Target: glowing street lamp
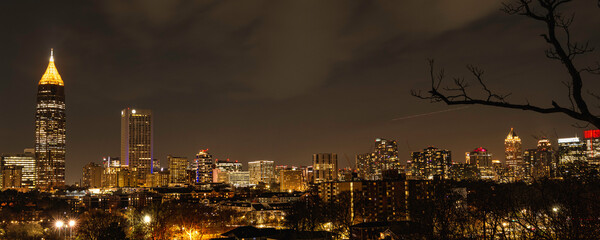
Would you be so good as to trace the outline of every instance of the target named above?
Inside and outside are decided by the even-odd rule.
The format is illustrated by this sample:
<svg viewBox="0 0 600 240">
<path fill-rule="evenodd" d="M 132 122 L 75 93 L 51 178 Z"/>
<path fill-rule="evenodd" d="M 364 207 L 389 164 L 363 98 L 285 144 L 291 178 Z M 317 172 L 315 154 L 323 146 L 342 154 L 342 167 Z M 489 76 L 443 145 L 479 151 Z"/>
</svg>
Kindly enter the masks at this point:
<svg viewBox="0 0 600 240">
<path fill-rule="evenodd" d="M 62 220 L 58 220 L 55 222 L 55 226 L 58 230 L 58 236 L 60 237 L 61 228 L 66 225 L 64 223 Z"/>
<path fill-rule="evenodd" d="M 149 224 L 151 221 L 151 217 L 149 215 L 145 215 L 143 218 L 144 223 Z"/>
<path fill-rule="evenodd" d="M 75 228 L 76 222 L 75 220 L 74 220 L 69 220 L 68 224 L 70 231 L 70 237 L 72 240 L 72 232 L 74 226 Z"/>
</svg>

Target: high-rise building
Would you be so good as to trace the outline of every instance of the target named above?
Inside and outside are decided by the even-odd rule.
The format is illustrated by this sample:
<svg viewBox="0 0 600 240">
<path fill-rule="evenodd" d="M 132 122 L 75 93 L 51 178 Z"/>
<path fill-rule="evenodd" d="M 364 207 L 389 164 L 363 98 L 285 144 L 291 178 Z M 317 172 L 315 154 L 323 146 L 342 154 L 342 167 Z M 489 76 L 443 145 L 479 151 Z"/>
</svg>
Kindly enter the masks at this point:
<svg viewBox="0 0 600 240">
<path fill-rule="evenodd" d="M 416 152 L 411 153 L 410 169 L 411 177 L 415 179 L 433 179 L 437 176 L 443 178 L 447 178 L 449 169 L 452 165 L 451 152 L 448 150 L 440 149 L 433 147 L 428 147 L 422 151 Z"/>
<path fill-rule="evenodd" d="M 287 191 L 304 191 L 303 176 L 302 170 L 281 170 L 279 179 L 280 179 L 280 191 L 284 192 Z"/>
<path fill-rule="evenodd" d="M 83 167 L 83 176 L 82 181 L 83 187 L 94 188 L 98 188 L 102 187 L 102 177 L 104 169 L 101 165 L 93 162 L 90 162 Z"/>
<path fill-rule="evenodd" d="M 35 130 L 36 141 L 35 142 L 36 168 L 37 175 L 36 186 L 42 190 L 65 186 L 65 167 L 66 145 L 66 123 L 64 83 L 56 68 L 52 49 L 48 66 L 44 74 L 38 84 Z"/>
<path fill-rule="evenodd" d="M 504 142 L 505 150 L 505 159 L 507 166 L 512 168 L 521 166 L 523 163 L 523 155 L 522 151 L 521 140 L 519 136 L 515 132 L 512 127 Z"/>
<path fill-rule="evenodd" d="M 21 181 L 21 186 L 25 188 L 35 188 L 36 173 L 36 169 L 35 150 L 33 149 L 25 149 L 24 153 L 10 154 L 2 154 L 0 158 L 1 158 L 0 166 L 22 166 L 21 173 L 22 178 Z"/>
<path fill-rule="evenodd" d="M 578 137 L 573 137 L 571 138 L 559 138 L 558 141 L 558 152 L 557 150 L 559 164 L 563 164 L 570 163 L 577 161 L 581 161 L 585 162 L 587 160 L 586 155 L 586 149 L 587 151 L 586 143 Z"/>
<path fill-rule="evenodd" d="M 358 154 L 356 158 L 358 171 L 360 177 L 366 180 L 378 180 L 383 179 L 384 172 L 389 171 L 401 171 L 402 167 L 399 161 L 396 141 L 377 138 L 375 141 L 374 151 L 372 153 Z"/>
<path fill-rule="evenodd" d="M 250 178 L 250 184 L 257 184 L 261 183 L 270 184 L 275 180 L 274 171 L 274 162 L 266 160 L 260 160 L 258 161 L 248 162 Z"/>
<path fill-rule="evenodd" d="M 153 118 L 151 110 L 126 108 L 121 111 L 121 164 L 127 165 L 137 178 L 137 185 L 143 185 L 145 182 L 145 177 L 149 174 L 153 172 Z"/>
<path fill-rule="evenodd" d="M 23 166 L 11 165 L 9 166 L 4 166 L 0 168 L 1 172 L 1 182 L 2 186 L 4 189 L 9 188 L 19 188 L 23 187 L 21 182 L 22 176 L 22 172 Z"/>
<path fill-rule="evenodd" d="M 556 171 L 557 165 L 554 156 L 554 151 L 549 140 L 546 138 L 541 138 L 538 142 L 534 160 L 533 168 L 532 169 L 533 173 L 533 177 L 537 178 L 548 177 L 552 177 L 555 169 Z"/>
<path fill-rule="evenodd" d="M 188 159 L 185 157 L 176 157 L 169 155 L 168 154 L 167 158 L 169 166 L 170 180 L 169 182 L 172 183 L 177 184 L 181 184 L 186 183 L 186 169 L 188 165 Z"/>
<path fill-rule="evenodd" d="M 313 154 L 313 160 L 314 176 L 313 183 L 318 183 L 330 181 L 338 181 L 338 167 L 337 154 L 333 153 L 320 153 L 318 154 Z"/>
<path fill-rule="evenodd" d="M 600 165 L 600 130 L 586 130 L 588 131 L 584 131 L 584 136 L 587 149 L 587 157 L 588 163 L 593 164 Z"/>
<path fill-rule="evenodd" d="M 466 152 L 466 163 L 477 166 L 477 168 L 480 174 L 480 178 L 485 179 L 493 179 L 495 176 L 492 163 L 492 155 L 486 148 L 480 147 L 475 149 L 471 152 Z"/>
<path fill-rule="evenodd" d="M 213 159 L 211 154 L 209 154 L 208 149 L 203 149 L 205 150 L 200 150 L 196 157 L 194 161 L 194 169 L 196 173 L 196 178 L 195 183 L 211 183 L 213 179 Z"/>
</svg>

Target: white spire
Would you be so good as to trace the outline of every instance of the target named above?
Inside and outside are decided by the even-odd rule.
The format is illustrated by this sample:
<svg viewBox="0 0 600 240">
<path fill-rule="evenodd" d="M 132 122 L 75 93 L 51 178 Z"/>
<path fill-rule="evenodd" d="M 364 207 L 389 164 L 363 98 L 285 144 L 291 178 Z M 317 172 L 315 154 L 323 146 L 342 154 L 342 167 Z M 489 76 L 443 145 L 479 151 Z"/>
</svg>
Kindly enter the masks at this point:
<svg viewBox="0 0 600 240">
<path fill-rule="evenodd" d="M 50 61 L 53 62 L 54 61 L 53 54 L 53 48 L 51 48 L 51 52 Z"/>
</svg>

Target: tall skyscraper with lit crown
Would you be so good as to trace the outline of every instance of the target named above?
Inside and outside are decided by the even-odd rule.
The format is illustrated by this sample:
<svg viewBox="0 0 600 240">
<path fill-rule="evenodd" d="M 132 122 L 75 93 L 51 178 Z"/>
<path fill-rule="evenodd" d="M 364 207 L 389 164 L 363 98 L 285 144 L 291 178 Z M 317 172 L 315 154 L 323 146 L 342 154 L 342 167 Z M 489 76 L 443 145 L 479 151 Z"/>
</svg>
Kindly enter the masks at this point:
<svg viewBox="0 0 600 240">
<path fill-rule="evenodd" d="M 505 156 L 506 164 L 510 167 L 514 167 L 519 166 L 523 164 L 523 155 L 520 137 L 516 134 L 513 128 L 511 128 L 511 129 L 505 140 Z"/>
<path fill-rule="evenodd" d="M 35 147 L 36 167 L 37 177 L 35 186 L 43 190 L 65 186 L 65 167 L 66 145 L 66 123 L 65 102 L 64 83 L 55 66 L 53 54 L 53 50 L 51 50 L 51 54 L 47 68 L 38 84 L 37 103 L 35 119 Z"/>
</svg>

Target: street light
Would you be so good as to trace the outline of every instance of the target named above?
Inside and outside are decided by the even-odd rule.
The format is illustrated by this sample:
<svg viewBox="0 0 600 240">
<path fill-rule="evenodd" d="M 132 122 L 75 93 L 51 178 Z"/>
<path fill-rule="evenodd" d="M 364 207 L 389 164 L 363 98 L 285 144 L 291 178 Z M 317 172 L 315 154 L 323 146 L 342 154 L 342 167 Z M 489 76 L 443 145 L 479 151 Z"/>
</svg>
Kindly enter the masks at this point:
<svg viewBox="0 0 600 240">
<path fill-rule="evenodd" d="M 74 226 L 75 228 L 76 222 L 75 220 L 74 220 L 69 220 L 68 224 L 70 231 L 70 239 L 72 239 L 72 230 Z"/>
<path fill-rule="evenodd" d="M 145 215 L 143 218 L 144 223 L 149 224 L 151 221 L 151 217 L 149 215 Z"/>
<path fill-rule="evenodd" d="M 55 223 L 55 227 L 58 228 L 58 233 L 60 239 L 60 236 L 61 228 L 65 225 L 63 221 L 61 220 L 57 220 Z"/>
</svg>

